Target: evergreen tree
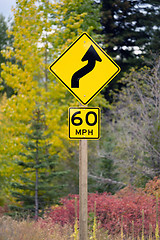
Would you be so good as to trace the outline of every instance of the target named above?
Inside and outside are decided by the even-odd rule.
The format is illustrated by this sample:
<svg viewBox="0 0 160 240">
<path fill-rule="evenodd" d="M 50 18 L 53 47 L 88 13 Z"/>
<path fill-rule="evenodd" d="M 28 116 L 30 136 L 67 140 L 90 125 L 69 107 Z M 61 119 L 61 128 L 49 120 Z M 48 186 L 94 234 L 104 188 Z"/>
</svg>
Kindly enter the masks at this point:
<svg viewBox="0 0 160 240">
<path fill-rule="evenodd" d="M 150 50 L 157 53 L 159 51 L 160 47 L 159 41 L 157 41 L 157 37 L 160 33 L 160 27 L 159 29 L 160 21 L 160 5 L 158 0 L 120 0 L 101 0 L 102 6 L 101 13 L 102 33 L 104 36 L 104 45 L 103 45 L 106 49 L 108 54 L 112 56 L 117 58 L 117 63 L 119 62 L 123 72 L 127 72 L 126 71 L 128 67 L 133 67 L 133 65 L 138 65 L 142 61 L 139 56 L 148 54 L 146 55 L 149 57 L 148 52 L 150 55 Z"/>
<path fill-rule="evenodd" d="M 13 37 L 14 36 L 8 37 L 8 36 L 7 32 L 8 28 L 7 24 L 5 20 L 5 18 L 1 13 L 0 16 L 0 34 L 1 32 L 0 37 L 0 93 L 6 93 L 8 98 L 9 97 L 13 94 L 13 89 L 11 87 L 7 86 L 4 79 L 1 79 L 1 70 L 2 72 L 1 64 L 6 62 L 6 58 L 2 53 L 2 51 L 6 49 L 7 47 L 12 45 Z"/>
<path fill-rule="evenodd" d="M 151 52 L 154 53 L 159 54 L 160 45 L 159 41 L 160 29 L 160 7 L 159 0 L 101 0 L 101 21 L 102 29 L 101 31 L 102 35 L 101 39 L 103 47 L 108 54 L 112 57 L 116 59 L 116 63 L 121 67 L 121 73 L 115 77 L 104 91 L 105 98 L 111 102 L 112 102 L 112 93 L 110 96 L 110 92 L 111 88 L 115 92 L 123 87 L 123 83 L 118 83 L 118 79 L 120 79 L 125 72 L 128 72 L 129 68 L 134 67 L 141 67 L 145 65 L 144 58 L 150 58 Z"/>
<path fill-rule="evenodd" d="M 2 54 L 1 51 L 5 49 L 7 45 L 8 39 L 7 32 L 6 32 L 8 28 L 7 26 L 7 22 L 6 24 L 5 19 L 3 15 L 1 13 L 0 16 L 0 34 L 1 32 L 0 37 L 0 73 L 1 71 L 1 63 L 5 62 L 5 58 Z"/>
<path fill-rule="evenodd" d="M 107 183 L 108 182 L 104 183 L 102 181 L 100 185 L 99 183 L 98 190 L 97 188 L 98 192 L 102 192 L 107 191 L 105 192 L 115 193 L 118 189 L 120 186 L 116 184 L 114 184 L 113 185 L 114 180 L 117 181 L 118 179 L 118 173 L 115 171 L 117 170 L 116 165 L 115 165 L 113 160 L 112 159 L 107 157 L 108 156 L 104 156 L 99 160 L 101 161 L 100 164 L 100 170 L 103 177 L 103 178 L 107 178 L 112 180 L 113 182 L 110 183 L 109 182 Z"/>
<path fill-rule="evenodd" d="M 115 162 L 113 157 L 112 152 L 115 147 L 115 141 L 114 137 L 113 132 L 110 126 L 110 121 L 111 116 L 108 115 L 107 118 L 103 118 L 101 123 L 102 129 L 102 134 L 101 139 L 97 142 L 89 143 L 90 150 L 89 155 L 89 192 L 96 192 L 94 191 L 103 192 L 107 192 L 114 193 L 119 189 L 125 186 L 125 184 L 124 183 L 120 181 L 120 177 L 118 171 L 117 166 Z"/>
<path fill-rule="evenodd" d="M 49 153 L 49 149 L 50 145 L 48 142 L 48 135 L 45 135 L 45 131 L 46 127 L 45 122 L 45 117 L 42 111 L 38 108 L 33 112 L 33 116 L 31 122 L 31 133 L 27 134 L 28 142 L 24 143 L 23 144 L 27 152 L 19 153 L 23 160 L 17 161 L 17 164 L 23 168 L 23 173 L 20 177 L 20 182 L 14 182 L 12 185 L 13 189 L 12 194 L 20 205 L 18 206 L 11 206 L 12 210 L 24 213 L 29 213 L 32 217 L 34 214 L 36 221 L 38 217 L 40 212 L 40 209 L 43 213 L 44 208 L 52 204 L 57 198 L 60 194 L 59 190 L 63 187 L 57 183 L 57 177 L 62 175 L 65 173 L 62 171 L 57 171 L 57 156 L 56 154 L 52 156 Z"/>
</svg>

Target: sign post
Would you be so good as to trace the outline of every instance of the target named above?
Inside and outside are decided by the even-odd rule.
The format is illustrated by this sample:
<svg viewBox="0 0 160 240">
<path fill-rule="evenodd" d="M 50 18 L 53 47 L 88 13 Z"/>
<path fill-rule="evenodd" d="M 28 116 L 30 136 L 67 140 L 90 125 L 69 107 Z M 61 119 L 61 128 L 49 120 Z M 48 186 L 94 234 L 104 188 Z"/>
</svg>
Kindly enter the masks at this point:
<svg viewBox="0 0 160 240">
<path fill-rule="evenodd" d="M 88 238 L 88 148 L 87 150 L 88 146 L 87 140 L 79 140 L 79 240 L 87 240 Z"/>
<path fill-rule="evenodd" d="M 57 60 L 52 63 L 49 67 L 50 72 L 56 76 L 60 81 L 84 107 L 74 108 L 69 108 L 69 138 L 79 140 L 79 195 L 80 199 L 79 214 L 79 240 L 87 240 L 88 236 L 88 204 L 88 168 L 87 139 L 100 139 L 100 109 L 96 108 L 88 108 L 86 105 L 110 82 L 120 71 L 120 67 L 111 58 L 87 33 L 83 33 L 59 56 Z"/>
</svg>

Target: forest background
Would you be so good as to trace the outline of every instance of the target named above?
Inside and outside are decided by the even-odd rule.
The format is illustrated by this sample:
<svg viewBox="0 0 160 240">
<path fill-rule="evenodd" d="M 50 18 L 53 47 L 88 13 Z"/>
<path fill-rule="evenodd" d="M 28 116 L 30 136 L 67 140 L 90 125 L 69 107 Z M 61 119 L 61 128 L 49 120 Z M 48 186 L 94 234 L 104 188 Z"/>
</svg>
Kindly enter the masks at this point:
<svg viewBox="0 0 160 240">
<path fill-rule="evenodd" d="M 160 5 L 158 0 L 103 0 L 99 1 L 89 0 L 66 0 L 56 1 L 34 0 L 17 0 L 14 11 L 14 19 L 12 24 L 8 25 L 3 16 L 0 16 L 0 61 L 1 65 L 0 70 L 1 79 L 0 90 L 0 195 L 1 204 L 14 205 L 13 209 L 29 209 L 33 204 L 34 192 L 33 187 L 36 180 L 36 173 L 38 168 L 39 180 L 39 195 L 45 197 L 38 200 L 41 208 L 54 204 L 60 197 L 78 193 L 78 141 L 72 141 L 68 139 L 68 107 L 79 105 L 77 101 L 48 71 L 48 67 L 81 33 L 86 32 L 108 53 L 121 68 L 121 72 L 88 106 L 100 107 L 102 112 L 101 140 L 89 141 L 89 192 L 109 192 L 114 193 L 121 188 L 130 184 L 135 187 L 144 187 L 147 182 L 160 174 L 160 154 L 159 145 L 160 139 L 159 135 L 160 123 L 160 61 L 159 56 L 160 44 L 159 40 L 160 32 Z M 34 145 L 35 135 L 39 140 L 39 146 Z M 34 152 L 39 152 L 38 163 Z"/>
</svg>

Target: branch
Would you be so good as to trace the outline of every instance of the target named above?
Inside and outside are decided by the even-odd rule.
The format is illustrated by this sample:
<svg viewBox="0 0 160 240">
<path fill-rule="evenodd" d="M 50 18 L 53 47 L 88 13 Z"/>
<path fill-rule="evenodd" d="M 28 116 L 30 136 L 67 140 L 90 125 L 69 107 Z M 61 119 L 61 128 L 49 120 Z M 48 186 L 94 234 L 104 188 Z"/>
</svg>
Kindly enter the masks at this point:
<svg viewBox="0 0 160 240">
<path fill-rule="evenodd" d="M 148 137 L 145 138 L 147 142 L 152 149 L 158 156 L 159 158 L 160 156 L 160 154 L 150 142 L 147 138 Z"/>
<path fill-rule="evenodd" d="M 122 182 L 120 182 L 107 178 L 96 176 L 89 173 L 88 172 L 88 177 L 89 177 L 97 181 L 97 182 L 106 183 L 113 184 L 117 184 L 123 186 L 128 186 Z"/>
</svg>

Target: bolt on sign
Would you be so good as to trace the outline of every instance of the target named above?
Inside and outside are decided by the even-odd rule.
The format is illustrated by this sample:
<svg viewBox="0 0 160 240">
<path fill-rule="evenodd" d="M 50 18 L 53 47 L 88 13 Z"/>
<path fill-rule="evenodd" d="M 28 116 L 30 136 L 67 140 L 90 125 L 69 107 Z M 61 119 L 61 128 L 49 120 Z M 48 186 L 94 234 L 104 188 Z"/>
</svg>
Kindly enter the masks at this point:
<svg viewBox="0 0 160 240">
<path fill-rule="evenodd" d="M 69 109 L 69 138 L 72 139 L 99 139 L 100 137 L 100 108 L 92 108 L 76 107 L 72 107 L 70 108 Z"/>
<path fill-rule="evenodd" d="M 62 53 L 58 59 L 50 65 L 49 69 L 60 81 L 77 99 L 81 104 L 86 105 L 115 77 L 120 71 L 120 68 L 103 50 L 87 33 L 84 33 L 77 38 L 68 48 L 64 53 Z"/>
</svg>

